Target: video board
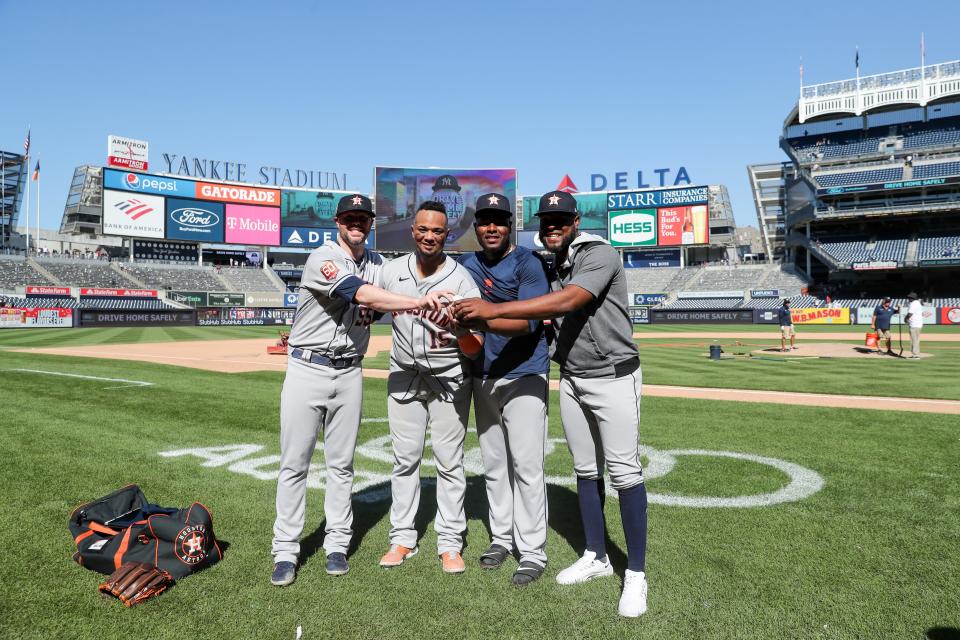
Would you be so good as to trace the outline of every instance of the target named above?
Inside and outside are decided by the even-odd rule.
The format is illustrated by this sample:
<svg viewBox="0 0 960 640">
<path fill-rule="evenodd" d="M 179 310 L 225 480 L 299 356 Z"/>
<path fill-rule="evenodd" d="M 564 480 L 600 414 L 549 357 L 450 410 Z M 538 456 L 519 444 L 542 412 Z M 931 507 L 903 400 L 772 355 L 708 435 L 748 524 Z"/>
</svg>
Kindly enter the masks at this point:
<svg viewBox="0 0 960 640">
<path fill-rule="evenodd" d="M 492 192 L 503 194 L 514 209 L 517 192 L 517 174 L 515 169 L 433 169 L 377 167 L 375 171 L 375 209 L 377 216 L 377 249 L 384 251 L 411 251 L 414 246 L 411 231 L 412 220 L 418 205 L 426 200 L 435 200 L 443 203 L 446 209 L 450 231 L 445 245 L 448 251 L 474 251 L 480 249 L 472 227 L 476 200 L 481 195 Z"/>
</svg>

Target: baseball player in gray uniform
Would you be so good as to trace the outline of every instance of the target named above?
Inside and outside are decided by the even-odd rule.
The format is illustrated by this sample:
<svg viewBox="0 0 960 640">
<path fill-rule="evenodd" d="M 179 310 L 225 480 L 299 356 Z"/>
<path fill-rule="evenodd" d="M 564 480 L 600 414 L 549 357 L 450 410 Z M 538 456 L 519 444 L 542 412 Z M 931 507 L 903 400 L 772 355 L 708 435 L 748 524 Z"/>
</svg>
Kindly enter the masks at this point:
<svg viewBox="0 0 960 640">
<path fill-rule="evenodd" d="M 464 504 L 466 481 L 463 460 L 471 390 L 470 379 L 465 368 L 465 351 L 475 357 L 483 351 L 480 337 L 454 327 L 450 310 L 436 311 L 427 309 L 393 313 L 393 336 L 388 383 L 388 416 L 394 455 L 394 466 L 391 477 L 392 493 L 390 547 L 379 563 L 384 567 L 396 567 L 417 553 L 417 534 L 415 520 L 420 498 L 420 468 L 429 424 L 437 474 L 437 510 L 435 522 L 438 550 L 443 571 L 447 573 L 462 573 L 465 568 L 461 553 L 466 523 Z M 423 296 L 440 289 L 452 291 L 455 297 L 479 297 L 479 292 L 470 274 L 457 262 L 442 251 L 449 229 L 444 204 L 428 200 L 420 206 L 411 225 L 416 251 L 384 266 L 381 283 L 386 290 L 409 296 Z"/>
<path fill-rule="evenodd" d="M 340 576 L 349 570 L 346 554 L 352 534 L 351 492 L 353 477 L 353 460 L 361 413 L 362 391 L 362 370 L 360 364 L 368 344 L 373 311 L 389 312 L 413 309 L 442 309 L 442 297 L 451 293 L 442 291 L 414 297 L 388 292 L 371 284 L 378 282 L 384 262 L 380 255 L 364 248 L 374 217 L 371 201 L 364 196 L 356 194 L 343 197 L 338 204 L 336 218 L 338 237 L 311 252 L 302 275 L 299 301 L 288 343 L 289 352 L 288 367 L 281 394 L 281 456 L 276 499 L 276 517 L 272 547 L 275 564 L 270 582 L 281 587 L 294 582 L 300 548 L 298 541 L 304 527 L 307 474 L 320 430 L 323 434 L 326 471 L 324 511 L 327 525 L 324 543 L 327 573 Z"/>
<path fill-rule="evenodd" d="M 544 456 L 547 427 L 547 378 L 549 359 L 543 324 L 539 321 L 496 319 L 481 324 L 485 334 L 483 358 L 476 361 L 472 372 L 476 424 L 483 464 L 488 505 L 491 545 L 478 559 L 483 569 L 497 569 L 512 551 L 518 552 L 520 562 L 511 579 L 515 586 L 525 586 L 541 577 L 546 567 L 547 515 Z M 476 204 L 474 227 L 481 250 L 464 256 L 462 262 L 481 289 L 481 298 L 494 303 L 536 298 L 547 293 L 549 288 L 543 260 L 535 253 L 511 243 L 513 213 L 508 199 L 501 194 L 489 193 L 479 197 Z"/>
<path fill-rule="evenodd" d="M 539 202 L 540 237 L 545 247 L 556 255 L 556 272 L 551 279 L 552 292 L 529 300 L 499 304 L 468 300 L 455 302 L 455 314 L 465 322 L 503 318 L 554 319 L 556 334 L 554 358 L 560 365 L 560 402 L 561 418 L 577 478 L 578 499 L 587 547 L 582 557 L 556 576 L 559 584 L 570 585 L 614 573 L 605 549 L 604 495 L 603 470 L 608 470 L 612 486 L 618 493 L 628 553 L 628 564 L 618 610 L 622 616 L 637 617 L 647 610 L 647 586 L 644 572 L 647 523 L 647 496 L 639 459 L 639 411 L 641 375 L 638 351 L 632 339 L 632 324 L 628 316 L 626 279 L 618 252 L 599 236 L 579 232 L 580 219 L 573 196 L 556 190 L 543 196 Z"/>
</svg>

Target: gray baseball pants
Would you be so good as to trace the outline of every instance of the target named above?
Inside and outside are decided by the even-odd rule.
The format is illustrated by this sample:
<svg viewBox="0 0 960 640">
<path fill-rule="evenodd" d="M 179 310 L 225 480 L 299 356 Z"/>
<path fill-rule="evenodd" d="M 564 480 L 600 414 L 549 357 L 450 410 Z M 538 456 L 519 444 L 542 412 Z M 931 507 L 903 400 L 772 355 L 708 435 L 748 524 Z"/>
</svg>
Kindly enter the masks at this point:
<svg viewBox="0 0 960 640">
<path fill-rule="evenodd" d="M 391 477 L 391 489 L 392 493 L 390 543 L 412 548 L 418 546 L 415 519 L 420 500 L 420 468 L 429 424 L 437 474 L 437 511 L 434 527 L 437 535 L 438 555 L 451 551 L 460 552 L 463 544 L 462 536 L 467 527 L 464 506 L 466 483 L 464 464 L 464 445 L 470 400 L 470 384 L 467 380 L 454 394 L 453 400 L 443 400 L 434 391 L 424 390 L 411 399 L 401 401 L 388 396 L 388 417 L 394 453 L 394 466 Z"/>
<path fill-rule="evenodd" d="M 531 375 L 513 379 L 504 378 L 474 379 L 474 401 L 477 430 L 484 470 L 492 543 L 519 552 L 521 561 L 530 561 L 545 567 L 547 560 L 545 550 L 547 538 L 547 505 L 544 472 L 545 445 L 547 432 L 547 380 L 545 375 Z"/>
<path fill-rule="evenodd" d="M 639 450 L 639 405 L 641 396 L 642 376 L 639 368 L 632 373 L 616 378 L 587 378 L 562 375 L 560 382 L 560 412 L 567 443 L 573 458 L 575 474 L 585 479 L 602 479 L 605 465 L 610 477 L 612 487 L 617 490 L 624 490 L 643 482 Z"/>
<path fill-rule="evenodd" d="M 324 513 L 326 520 L 325 551 L 346 553 L 351 539 L 353 517 L 351 499 L 354 454 L 360 422 L 362 401 L 362 369 L 359 365 L 341 370 L 290 358 L 281 394 L 281 431 L 280 435 L 281 457 L 276 500 L 276 517 L 272 550 L 275 562 L 286 561 L 297 562 L 300 551 L 299 538 L 303 531 L 305 519 L 307 474 L 320 432 L 323 432 L 326 475 Z"/>
</svg>

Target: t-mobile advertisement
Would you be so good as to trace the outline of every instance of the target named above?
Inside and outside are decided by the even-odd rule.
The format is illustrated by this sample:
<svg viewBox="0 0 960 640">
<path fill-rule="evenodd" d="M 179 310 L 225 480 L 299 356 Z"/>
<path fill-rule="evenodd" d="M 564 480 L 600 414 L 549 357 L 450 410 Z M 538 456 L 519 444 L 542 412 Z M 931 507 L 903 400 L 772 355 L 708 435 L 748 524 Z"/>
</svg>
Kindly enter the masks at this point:
<svg viewBox="0 0 960 640">
<path fill-rule="evenodd" d="M 226 223 L 225 228 L 225 242 L 231 244 L 241 244 L 279 246 L 280 242 L 280 209 L 276 207 L 267 207 L 237 204 L 227 204 L 225 214 Z"/>
</svg>

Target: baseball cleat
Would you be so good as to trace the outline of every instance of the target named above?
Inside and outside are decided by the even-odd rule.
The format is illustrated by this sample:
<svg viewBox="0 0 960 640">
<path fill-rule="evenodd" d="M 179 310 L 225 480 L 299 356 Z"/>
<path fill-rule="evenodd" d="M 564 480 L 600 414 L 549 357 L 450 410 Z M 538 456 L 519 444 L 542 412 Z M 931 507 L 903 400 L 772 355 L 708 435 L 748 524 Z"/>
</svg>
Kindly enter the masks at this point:
<svg viewBox="0 0 960 640">
<path fill-rule="evenodd" d="M 556 577 L 557 582 L 562 585 L 570 585 L 585 582 L 598 577 L 613 575 L 613 569 L 608 557 L 601 561 L 596 559 L 596 553 L 588 550 L 575 563 L 558 573 Z"/>
<path fill-rule="evenodd" d="M 455 551 L 443 552 L 440 557 L 443 572 L 449 574 L 462 574 L 465 570 L 465 563 L 460 553 Z"/>
<path fill-rule="evenodd" d="M 349 572 L 349 567 L 345 553 L 336 552 L 327 554 L 326 559 L 326 564 L 325 566 L 327 574 L 335 576 L 343 575 Z"/>
<path fill-rule="evenodd" d="M 624 586 L 618 607 L 618 614 L 625 617 L 638 617 L 647 611 L 647 585 L 644 572 L 637 572 L 626 569 L 624 581 Z"/>
<path fill-rule="evenodd" d="M 511 581 L 514 586 L 520 587 L 524 587 L 537 580 L 544 574 L 545 567 L 530 561 L 522 561 L 519 565 L 512 577 Z"/>
<path fill-rule="evenodd" d="M 405 560 L 414 556 L 418 553 L 418 547 L 409 548 L 396 544 L 390 546 L 390 550 L 382 557 L 379 563 L 380 567 L 393 567 L 401 565 Z"/>
<path fill-rule="evenodd" d="M 291 584 L 295 581 L 296 575 L 296 564 L 288 561 L 280 561 L 275 564 L 271 577 L 271 584 L 278 586 L 286 586 Z"/>
<path fill-rule="evenodd" d="M 480 556 L 479 563 L 482 569 L 499 569 L 509 555 L 509 550 L 502 546 L 495 544 L 491 544 L 489 548 Z"/>
</svg>

